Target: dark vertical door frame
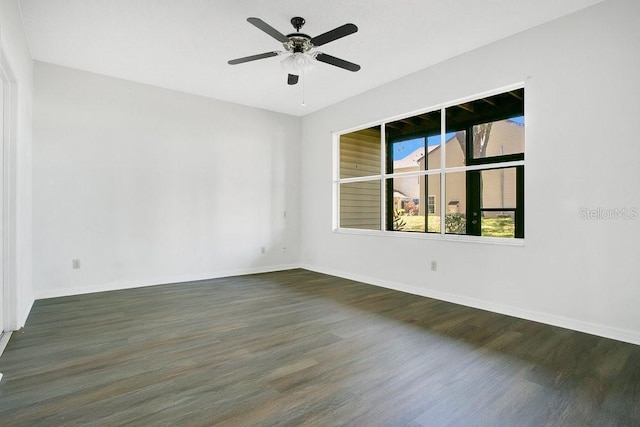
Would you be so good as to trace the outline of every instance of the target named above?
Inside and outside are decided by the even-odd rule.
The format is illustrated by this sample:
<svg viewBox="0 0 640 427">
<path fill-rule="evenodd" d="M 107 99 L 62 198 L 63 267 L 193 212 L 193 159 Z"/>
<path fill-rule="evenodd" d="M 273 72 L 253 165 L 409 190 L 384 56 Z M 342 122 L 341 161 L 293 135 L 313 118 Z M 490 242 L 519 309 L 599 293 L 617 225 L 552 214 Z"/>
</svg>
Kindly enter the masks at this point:
<svg viewBox="0 0 640 427">
<path fill-rule="evenodd" d="M 383 175 L 381 184 L 385 187 L 386 200 L 385 203 L 386 219 L 385 230 L 390 231 L 394 231 L 393 222 L 394 211 L 393 190 L 393 178 L 387 180 Z M 393 173 L 393 142 L 385 138 L 386 142 L 385 152 L 386 150 L 386 159 L 385 170 L 387 174 Z"/>
<path fill-rule="evenodd" d="M 524 194 L 524 166 L 516 166 L 516 200 L 515 223 L 515 238 L 524 238 L 524 205 L 525 201 Z"/>
<path fill-rule="evenodd" d="M 481 200 L 482 196 L 481 191 L 481 170 L 466 171 L 466 234 L 480 236 L 481 234 L 481 218 L 482 214 L 481 209 Z"/>
<path fill-rule="evenodd" d="M 466 209 L 465 213 L 466 219 L 466 234 L 480 236 L 481 232 L 481 171 L 466 171 Z M 465 129 L 465 164 L 468 165 L 473 157 L 473 124 Z"/>
<path fill-rule="evenodd" d="M 466 235 L 472 235 L 481 236 L 482 208 L 482 183 L 481 174 L 482 170 L 474 170 L 466 172 L 466 231 Z M 465 157 L 465 165 L 475 165 L 490 164 L 511 161 L 524 161 L 524 153 L 519 153 L 494 157 L 478 159 L 473 158 L 473 125 L 465 129 L 466 133 L 465 146 L 466 150 Z M 514 238 L 524 238 L 524 166 L 516 166 L 516 196 L 515 223 Z"/>
</svg>

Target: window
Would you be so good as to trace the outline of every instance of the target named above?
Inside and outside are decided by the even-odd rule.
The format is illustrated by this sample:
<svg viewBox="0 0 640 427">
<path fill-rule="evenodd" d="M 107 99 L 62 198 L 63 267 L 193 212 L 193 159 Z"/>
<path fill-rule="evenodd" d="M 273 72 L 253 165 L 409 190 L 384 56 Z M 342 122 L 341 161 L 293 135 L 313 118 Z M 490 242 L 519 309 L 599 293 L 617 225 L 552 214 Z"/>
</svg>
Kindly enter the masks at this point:
<svg viewBox="0 0 640 427">
<path fill-rule="evenodd" d="M 367 229 L 375 230 L 381 228 L 381 218 L 380 209 L 381 199 L 380 181 L 379 177 L 381 169 L 381 135 L 380 126 L 378 126 L 340 136 L 340 226 L 344 228 Z"/>
<path fill-rule="evenodd" d="M 428 213 L 432 215 L 435 215 L 436 210 L 435 209 L 435 195 L 428 195 L 427 201 Z"/>
<path fill-rule="evenodd" d="M 518 88 L 506 92 L 384 123 L 370 128 L 343 134 L 339 138 L 339 168 L 336 183 L 338 190 L 338 227 L 345 229 L 353 228 L 410 233 L 427 233 L 468 235 L 507 238 L 524 238 L 524 89 Z"/>
</svg>

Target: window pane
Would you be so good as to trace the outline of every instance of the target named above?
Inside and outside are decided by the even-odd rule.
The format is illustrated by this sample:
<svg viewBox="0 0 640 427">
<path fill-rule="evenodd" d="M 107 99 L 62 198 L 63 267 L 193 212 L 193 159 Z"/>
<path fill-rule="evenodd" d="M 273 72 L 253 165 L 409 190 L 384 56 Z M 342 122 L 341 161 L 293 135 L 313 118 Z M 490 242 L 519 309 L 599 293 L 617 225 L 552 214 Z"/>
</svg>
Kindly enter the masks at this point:
<svg viewBox="0 0 640 427">
<path fill-rule="evenodd" d="M 385 125 L 386 135 L 386 140 L 388 144 L 387 165 L 386 169 L 387 173 L 398 173 L 440 168 L 440 150 L 441 140 L 440 111 L 438 110 L 391 122 Z"/>
<path fill-rule="evenodd" d="M 419 138 L 415 138 L 391 143 L 393 156 L 392 169 L 386 172 L 389 173 L 416 172 L 414 171 L 424 170 L 425 166 L 425 140 L 424 136 Z"/>
<path fill-rule="evenodd" d="M 387 228 L 396 231 L 412 231 L 425 232 L 425 207 L 424 190 L 424 176 L 407 177 L 388 179 L 387 184 L 388 194 L 392 195 L 392 208 L 389 212 L 393 216 Z"/>
<path fill-rule="evenodd" d="M 445 201 L 446 205 L 445 228 L 446 233 L 459 234 L 466 234 L 466 176 L 464 172 L 446 173 L 446 193 Z"/>
<path fill-rule="evenodd" d="M 520 116 L 509 119 L 480 124 L 473 126 L 473 154 L 474 158 L 482 158 L 513 154 L 524 153 L 524 117 Z"/>
<path fill-rule="evenodd" d="M 433 175 L 428 175 L 424 177 L 426 186 L 427 202 L 426 206 L 427 226 L 427 231 L 429 232 L 440 233 L 441 230 L 440 217 L 440 183 L 441 181 L 439 173 Z"/>
<path fill-rule="evenodd" d="M 340 178 L 347 178 L 379 175 L 381 172 L 381 131 L 379 126 L 345 134 L 340 136 Z"/>
<path fill-rule="evenodd" d="M 511 211 L 500 212 L 490 211 L 483 211 L 481 221 L 481 236 L 515 238 L 515 212 Z"/>
<path fill-rule="evenodd" d="M 524 152 L 524 89 L 516 89 L 514 90 L 456 105 L 446 109 L 446 129 L 447 135 L 454 133 L 457 137 L 453 140 L 463 152 L 467 151 L 464 138 L 470 138 L 470 146 L 467 155 L 477 159 Z M 447 152 L 452 151 L 452 158 L 447 154 L 447 166 L 453 167 L 472 163 L 467 159 L 460 159 L 453 150 L 454 146 L 447 137 Z M 462 131 L 471 132 L 465 135 Z"/>
<path fill-rule="evenodd" d="M 340 227 L 345 228 L 380 230 L 381 220 L 380 216 L 381 200 L 380 194 L 381 190 L 379 180 L 340 184 Z"/>
<path fill-rule="evenodd" d="M 502 168 L 498 169 L 485 170 L 481 172 L 482 208 L 499 208 L 516 209 L 516 168 Z"/>
<path fill-rule="evenodd" d="M 387 229 L 395 231 L 424 232 L 440 232 L 440 214 L 439 210 L 440 176 L 436 173 L 435 175 L 395 178 L 387 180 L 388 197 L 391 198 L 392 208 L 388 211 L 390 216 Z"/>
</svg>

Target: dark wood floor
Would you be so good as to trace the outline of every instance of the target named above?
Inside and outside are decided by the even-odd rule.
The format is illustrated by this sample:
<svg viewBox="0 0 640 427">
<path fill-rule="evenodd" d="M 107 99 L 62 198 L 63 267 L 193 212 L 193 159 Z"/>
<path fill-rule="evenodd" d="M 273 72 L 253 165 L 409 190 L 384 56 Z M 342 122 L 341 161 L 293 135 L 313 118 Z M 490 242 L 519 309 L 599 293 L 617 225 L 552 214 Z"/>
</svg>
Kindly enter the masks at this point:
<svg viewBox="0 0 640 427">
<path fill-rule="evenodd" d="M 302 270 L 281 272 L 37 301 L 24 329 L 14 334 L 0 362 L 5 377 L 0 385 L 0 425 L 259 425 L 408 425 L 567 426 L 640 425 L 640 347 L 628 344 Z"/>
</svg>

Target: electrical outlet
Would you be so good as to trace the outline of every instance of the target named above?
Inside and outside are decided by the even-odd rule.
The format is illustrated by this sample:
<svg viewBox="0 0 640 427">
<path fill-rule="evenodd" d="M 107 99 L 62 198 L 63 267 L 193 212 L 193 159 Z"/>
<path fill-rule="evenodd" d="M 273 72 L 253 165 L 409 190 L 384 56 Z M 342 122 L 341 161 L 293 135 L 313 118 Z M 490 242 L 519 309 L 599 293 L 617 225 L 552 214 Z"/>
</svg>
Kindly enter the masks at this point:
<svg viewBox="0 0 640 427">
<path fill-rule="evenodd" d="M 433 260 L 431 262 L 431 271 L 437 271 L 437 261 Z"/>
<path fill-rule="evenodd" d="M 264 254 L 266 253 L 266 248 L 263 246 L 261 246 L 261 253 Z"/>
<path fill-rule="evenodd" d="M 80 260 L 78 259 L 73 259 L 72 262 L 72 268 L 75 269 L 80 269 Z"/>
</svg>

